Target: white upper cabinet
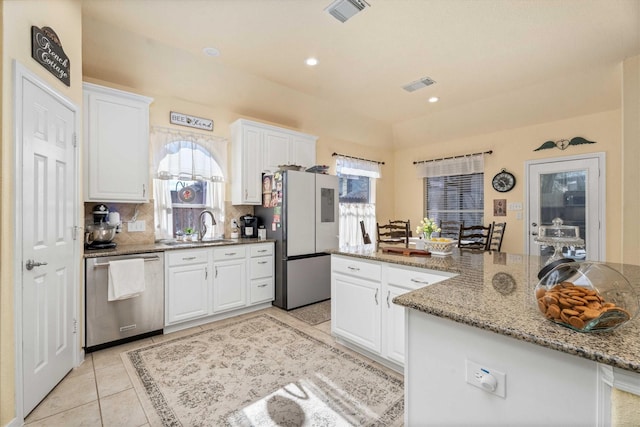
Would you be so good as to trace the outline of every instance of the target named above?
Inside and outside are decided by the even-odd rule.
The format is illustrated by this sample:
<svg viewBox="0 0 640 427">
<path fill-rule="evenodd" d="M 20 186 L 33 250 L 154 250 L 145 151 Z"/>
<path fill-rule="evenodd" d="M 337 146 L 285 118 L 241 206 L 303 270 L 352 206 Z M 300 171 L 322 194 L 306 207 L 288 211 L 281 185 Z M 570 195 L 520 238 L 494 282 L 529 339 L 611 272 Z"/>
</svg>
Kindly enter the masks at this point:
<svg viewBox="0 0 640 427">
<path fill-rule="evenodd" d="M 233 161 L 232 178 L 232 205 L 259 205 L 262 201 L 262 187 L 261 176 L 263 172 L 273 173 L 282 165 L 298 165 L 307 168 L 316 164 L 316 136 L 305 134 L 291 130 L 243 119 L 240 119 L 231 124 Z"/>
<path fill-rule="evenodd" d="M 153 99 L 147 97 L 89 83 L 83 83 L 84 103 L 85 183 L 85 201 L 120 202 L 147 202 L 149 198 L 149 106 Z"/>
</svg>

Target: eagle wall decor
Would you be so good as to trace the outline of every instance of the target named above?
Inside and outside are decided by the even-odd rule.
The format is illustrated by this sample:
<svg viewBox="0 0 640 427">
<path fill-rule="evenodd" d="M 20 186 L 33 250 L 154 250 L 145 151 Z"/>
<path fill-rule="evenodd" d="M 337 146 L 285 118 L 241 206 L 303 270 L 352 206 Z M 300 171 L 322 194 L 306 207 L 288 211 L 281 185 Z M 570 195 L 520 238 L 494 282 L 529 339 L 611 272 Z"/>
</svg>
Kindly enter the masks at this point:
<svg viewBox="0 0 640 427">
<path fill-rule="evenodd" d="M 585 138 L 579 137 L 575 137 L 570 140 L 565 139 L 561 139 L 557 141 L 548 141 L 542 144 L 541 146 L 534 150 L 535 151 L 552 148 L 559 148 L 561 151 L 572 145 L 592 144 L 596 142 L 586 140 Z"/>
</svg>

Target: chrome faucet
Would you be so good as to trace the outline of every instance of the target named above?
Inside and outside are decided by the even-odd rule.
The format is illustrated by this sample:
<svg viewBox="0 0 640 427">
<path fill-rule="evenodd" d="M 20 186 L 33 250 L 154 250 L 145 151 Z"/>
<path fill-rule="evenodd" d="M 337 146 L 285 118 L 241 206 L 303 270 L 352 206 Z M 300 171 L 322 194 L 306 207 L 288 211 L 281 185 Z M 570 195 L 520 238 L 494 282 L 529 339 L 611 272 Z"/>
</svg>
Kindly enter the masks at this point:
<svg viewBox="0 0 640 427">
<path fill-rule="evenodd" d="M 200 213 L 198 223 L 199 223 L 199 227 L 198 240 L 202 241 L 207 231 L 207 227 L 205 223 L 205 217 L 204 219 L 205 214 L 207 214 L 211 217 L 212 225 L 216 225 L 217 224 L 212 211 L 207 209 L 205 209 Z"/>
</svg>

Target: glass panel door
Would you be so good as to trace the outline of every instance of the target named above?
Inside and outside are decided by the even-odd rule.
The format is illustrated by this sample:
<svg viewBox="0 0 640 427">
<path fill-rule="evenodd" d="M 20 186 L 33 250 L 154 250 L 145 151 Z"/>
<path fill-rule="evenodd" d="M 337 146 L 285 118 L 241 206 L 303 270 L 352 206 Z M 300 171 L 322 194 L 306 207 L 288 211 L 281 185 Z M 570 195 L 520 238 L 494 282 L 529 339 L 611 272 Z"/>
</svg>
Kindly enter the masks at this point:
<svg viewBox="0 0 640 427">
<path fill-rule="evenodd" d="M 551 225 L 555 218 L 561 218 L 564 225 L 579 227 L 580 236 L 585 242 L 585 247 L 580 247 L 568 245 L 562 248 L 563 255 L 570 258 L 600 260 L 600 206 L 602 198 L 599 189 L 599 158 L 588 158 L 574 160 L 554 161 L 533 164 L 529 164 L 528 171 L 529 193 L 529 210 L 528 239 L 529 253 L 539 255 L 547 258 L 553 254 L 554 247 L 541 245 L 535 242 L 539 225 Z"/>
</svg>

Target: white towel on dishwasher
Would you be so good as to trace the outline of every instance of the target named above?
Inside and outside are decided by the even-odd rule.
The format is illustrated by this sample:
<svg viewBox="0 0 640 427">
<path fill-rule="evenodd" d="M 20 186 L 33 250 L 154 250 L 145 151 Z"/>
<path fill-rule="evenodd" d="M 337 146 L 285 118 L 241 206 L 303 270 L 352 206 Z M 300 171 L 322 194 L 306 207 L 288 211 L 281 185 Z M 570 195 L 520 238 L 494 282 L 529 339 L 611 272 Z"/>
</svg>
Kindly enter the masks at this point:
<svg viewBox="0 0 640 427">
<path fill-rule="evenodd" d="M 144 258 L 135 258 L 109 262 L 108 301 L 122 300 L 137 296 L 145 290 L 144 263 Z"/>
</svg>

